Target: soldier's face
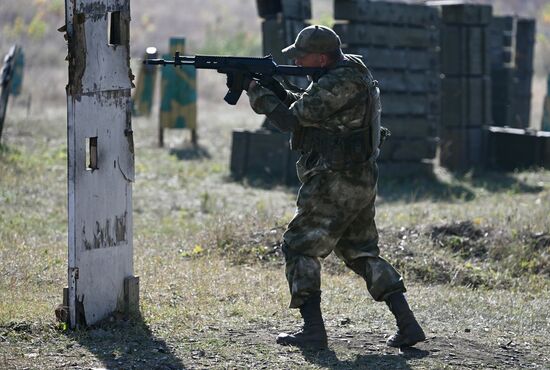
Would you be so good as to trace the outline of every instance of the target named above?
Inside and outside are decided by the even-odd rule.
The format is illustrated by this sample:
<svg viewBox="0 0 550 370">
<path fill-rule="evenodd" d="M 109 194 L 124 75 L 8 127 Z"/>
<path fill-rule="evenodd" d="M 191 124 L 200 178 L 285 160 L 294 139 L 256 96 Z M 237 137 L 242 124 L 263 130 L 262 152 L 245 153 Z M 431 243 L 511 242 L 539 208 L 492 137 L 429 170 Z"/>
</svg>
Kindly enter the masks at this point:
<svg viewBox="0 0 550 370">
<path fill-rule="evenodd" d="M 300 57 L 295 59 L 295 63 L 297 66 L 308 67 L 325 67 L 327 64 L 327 60 L 326 55 L 322 54 L 314 53 L 310 53 L 312 54 L 307 54 L 303 57 Z"/>
</svg>

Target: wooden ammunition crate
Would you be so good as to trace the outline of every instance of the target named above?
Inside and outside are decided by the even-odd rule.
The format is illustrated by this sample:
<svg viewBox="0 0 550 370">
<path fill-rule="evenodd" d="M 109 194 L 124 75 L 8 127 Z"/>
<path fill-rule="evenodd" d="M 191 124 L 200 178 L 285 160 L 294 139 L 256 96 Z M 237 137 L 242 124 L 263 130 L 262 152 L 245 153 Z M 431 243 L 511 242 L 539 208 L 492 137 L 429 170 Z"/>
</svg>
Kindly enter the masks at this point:
<svg viewBox="0 0 550 370">
<path fill-rule="evenodd" d="M 384 162 L 420 162 L 425 159 L 431 159 L 435 158 L 437 146 L 437 139 L 433 138 L 402 138 L 391 136 L 383 145 L 380 154 L 379 161 Z"/>
<path fill-rule="evenodd" d="M 493 121 L 492 125 L 497 126 L 510 126 L 512 123 L 514 115 L 514 86 L 516 85 L 515 72 L 515 68 L 504 68 L 500 69 L 494 69 L 492 72 L 492 111 Z"/>
<path fill-rule="evenodd" d="M 280 133 L 274 133 L 266 131 L 257 131 L 235 130 L 233 134 L 233 138 L 230 167 L 232 177 L 237 180 L 247 179 L 259 181 L 268 184 L 280 184 L 292 186 L 298 185 L 299 181 L 296 174 L 295 164 L 299 157 L 299 153 L 289 150 L 288 135 Z M 399 177 L 421 174 L 427 174 L 432 172 L 432 163 L 426 160 L 435 158 L 437 142 L 435 138 L 429 139 L 423 138 L 401 139 L 392 137 L 384 143 L 379 160 L 381 172 Z"/>
<path fill-rule="evenodd" d="M 531 103 L 532 93 L 532 82 L 533 74 L 532 72 L 517 70 L 515 75 L 516 79 L 516 83 L 513 90 L 514 110 L 514 119 L 510 126 L 520 128 L 528 128 L 530 125 Z"/>
<path fill-rule="evenodd" d="M 233 136 L 230 169 L 232 177 L 238 181 L 244 178 L 253 179 L 258 179 L 266 183 L 275 184 L 295 185 L 299 182 L 296 174 L 295 165 L 300 153 L 290 150 L 289 145 L 289 134 L 284 134 L 261 130 L 257 131 L 235 130 Z"/>
<path fill-rule="evenodd" d="M 289 62 L 282 54 L 281 50 L 294 42 L 297 35 L 306 25 L 303 20 L 298 20 L 279 18 L 277 19 L 268 19 L 262 22 L 262 42 L 264 55 L 271 54 L 277 63 L 282 64 L 286 64 Z"/>
<path fill-rule="evenodd" d="M 495 127 L 489 127 L 488 132 L 488 141 L 489 161 L 491 166 L 498 169 L 507 170 L 511 170 L 536 166 L 541 166 L 546 168 L 550 168 L 550 132 L 542 131 L 527 131 L 522 129 Z"/>
<path fill-rule="evenodd" d="M 440 108 L 440 98 L 438 94 L 404 94 L 389 92 L 385 93 L 381 85 L 382 93 L 381 97 L 382 101 L 382 110 L 383 114 L 392 115 L 407 115 L 426 116 L 439 114 Z"/>
<path fill-rule="evenodd" d="M 439 15 L 437 9 L 422 5 L 415 5 L 392 2 L 373 2 L 361 0 L 336 0 L 334 3 L 334 18 L 355 21 L 382 23 L 394 23 L 404 25 L 412 25 L 422 27 L 428 27 L 439 24 Z"/>
<path fill-rule="evenodd" d="M 279 64 L 292 64 L 295 62 L 282 55 L 281 50 L 294 42 L 297 35 L 306 25 L 303 20 L 288 19 L 288 18 L 279 17 L 272 19 L 268 19 L 262 22 L 262 36 L 263 54 L 266 55 L 271 54 L 276 62 Z M 286 78 L 293 84 L 303 88 L 307 87 L 310 84 L 306 77 L 290 76 Z"/>
<path fill-rule="evenodd" d="M 440 165 L 454 171 L 463 171 L 475 167 L 482 167 L 485 163 L 486 153 L 486 149 L 484 137 L 485 133 L 482 127 L 476 127 L 472 128 L 442 128 L 440 132 Z"/>
<path fill-rule="evenodd" d="M 516 53 L 515 58 L 516 68 L 522 73 L 532 73 L 533 69 L 533 65 L 536 34 L 536 21 L 533 19 L 517 19 L 516 38 Z"/>
<path fill-rule="evenodd" d="M 471 25 L 487 25 L 491 22 L 492 16 L 492 6 L 488 5 L 466 4 L 457 4 L 453 5 L 448 5 L 442 6 L 442 21 L 447 24 L 450 24 L 454 23 L 464 25 L 464 24 Z"/>
<path fill-rule="evenodd" d="M 366 24 L 362 23 L 350 23 L 348 24 L 334 24 L 334 31 L 339 35 L 343 43 L 349 46 L 381 46 L 387 48 L 392 48 L 399 47 L 404 48 L 408 47 L 417 48 L 434 48 L 438 46 L 439 42 L 439 29 L 417 28 L 398 26 Z"/>
<path fill-rule="evenodd" d="M 442 80 L 442 91 L 441 108 L 442 126 L 451 127 L 478 127 L 484 125 L 490 125 L 492 118 L 491 93 L 491 81 L 490 77 L 466 77 L 462 78 L 446 78 Z"/>
<path fill-rule="evenodd" d="M 391 132 L 391 136 L 390 140 L 402 138 L 433 138 L 437 137 L 437 131 L 439 124 L 439 117 L 435 116 L 430 117 L 398 116 L 390 116 L 383 113 L 382 116 L 382 126 L 387 127 Z"/>
<path fill-rule="evenodd" d="M 485 26 L 477 26 L 465 27 L 461 25 L 450 25 L 444 24 L 441 29 L 441 72 L 448 76 L 478 76 L 490 74 L 491 67 L 490 48 L 489 49 L 490 37 L 489 28 Z"/>
<path fill-rule="evenodd" d="M 536 21 L 533 19 L 518 19 L 516 33 L 516 51 L 515 55 L 516 73 L 517 84 L 514 90 L 514 99 L 515 103 L 514 120 L 512 126 L 515 127 L 526 128 L 530 126 L 531 100 L 534 56 L 536 32 Z"/>
<path fill-rule="evenodd" d="M 367 46 L 365 47 L 352 46 L 345 48 L 345 53 L 364 55 L 364 61 L 368 67 L 373 69 L 376 73 L 386 69 L 417 71 L 433 71 L 435 72 L 439 70 L 439 53 L 434 49 L 416 50 L 418 49 L 389 49 L 382 47 Z"/>
<path fill-rule="evenodd" d="M 380 70 L 375 72 L 375 79 L 379 81 L 380 89 L 385 92 L 400 92 L 423 93 L 431 93 L 438 94 L 440 89 L 440 74 L 429 71 L 417 71 L 419 72 L 407 71 Z"/>
<path fill-rule="evenodd" d="M 516 32 L 515 31 L 516 22 L 514 17 L 510 16 L 503 16 L 499 17 L 493 17 L 489 27 L 490 37 L 490 45 L 491 65 L 492 69 L 500 69 L 513 67 L 514 63 L 514 52 Z"/>
<path fill-rule="evenodd" d="M 280 14 L 285 18 L 304 20 L 307 19 L 311 19 L 311 0 L 256 0 L 257 7 L 259 16 L 266 19 L 276 18 Z"/>
<path fill-rule="evenodd" d="M 491 34 L 491 38 L 495 40 L 495 45 L 506 47 L 513 47 L 516 33 L 516 18 L 513 16 L 494 16 L 491 21 L 489 26 Z"/>
</svg>

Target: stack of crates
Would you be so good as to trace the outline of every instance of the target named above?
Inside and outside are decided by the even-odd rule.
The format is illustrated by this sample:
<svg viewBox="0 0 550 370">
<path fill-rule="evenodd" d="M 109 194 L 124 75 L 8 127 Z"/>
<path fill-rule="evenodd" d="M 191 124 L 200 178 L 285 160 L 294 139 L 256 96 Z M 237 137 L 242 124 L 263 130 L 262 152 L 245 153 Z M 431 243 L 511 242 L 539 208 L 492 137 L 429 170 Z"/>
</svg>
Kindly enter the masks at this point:
<svg viewBox="0 0 550 370">
<path fill-rule="evenodd" d="M 533 65 L 536 30 L 535 19 L 523 19 L 510 16 L 494 17 L 490 27 L 491 31 L 491 57 L 493 102 L 492 106 L 494 126 L 508 126 L 518 128 L 529 128 L 532 91 Z"/>
<path fill-rule="evenodd" d="M 363 55 L 365 63 L 379 82 L 382 105 L 382 125 L 391 129 L 392 135 L 382 148 L 379 160 L 381 173 L 392 172 L 399 174 L 406 174 L 432 171 L 437 145 L 437 130 L 440 116 L 439 39 L 439 15 L 436 8 L 426 6 L 382 1 L 372 2 L 365 0 L 335 0 L 334 5 L 335 30 L 339 35 L 344 45 L 344 53 Z"/>
<path fill-rule="evenodd" d="M 306 20 L 311 18 L 311 0 L 281 0 L 277 1 L 269 0 L 257 0 L 258 15 L 263 18 L 262 25 L 262 42 L 264 55 L 271 54 L 277 63 L 282 64 L 289 64 L 293 61 L 287 59 L 282 55 L 281 50 L 294 42 L 297 35 L 306 25 Z"/>
<path fill-rule="evenodd" d="M 516 82 L 515 57 L 516 19 L 512 16 L 501 16 L 497 17 L 493 17 L 490 28 L 492 94 L 492 114 L 493 120 L 492 124 L 496 126 L 507 126 L 511 124 L 514 119 L 514 94 Z"/>
<path fill-rule="evenodd" d="M 533 69 L 533 65 L 536 33 L 536 23 L 534 19 L 518 19 L 516 27 L 516 47 L 515 58 L 517 87 L 514 91 L 515 111 L 514 119 L 512 123 L 513 127 L 525 128 L 529 127 L 531 106 Z"/>
<path fill-rule="evenodd" d="M 491 24 L 491 56 L 493 101 L 492 105 L 494 125 L 486 130 L 487 164 L 495 169 L 504 170 L 513 170 L 519 168 L 527 168 L 535 166 L 550 168 L 550 133 L 542 131 L 526 130 L 529 126 L 533 69 L 533 58 L 535 42 L 535 21 L 531 19 L 523 19 L 511 16 L 493 17 Z"/>
<path fill-rule="evenodd" d="M 289 135 L 278 132 L 266 121 L 260 129 L 255 131 L 243 130 L 237 130 L 233 131 L 232 149 L 230 167 L 232 177 L 238 181 L 244 178 L 257 179 L 267 183 L 295 185 L 299 182 L 296 173 L 295 164 L 299 156 L 298 152 L 291 151 L 289 145 Z M 271 54 L 278 64 L 292 64 L 293 62 L 282 55 L 281 50 L 294 42 L 297 35 L 306 25 L 306 20 L 311 19 L 311 0 L 257 0 L 258 15 L 262 18 L 262 31 L 263 55 Z M 289 78 L 291 82 L 304 88 L 308 81 L 304 78 Z"/>
<path fill-rule="evenodd" d="M 452 170 L 463 170 L 472 167 L 482 165 L 485 157 L 482 127 L 492 124 L 491 87 L 490 39 L 490 25 L 492 17 L 492 7 L 488 5 L 457 4 L 441 6 L 442 25 L 441 30 L 441 70 L 444 77 L 442 81 L 442 109 L 440 139 L 440 164 Z"/>
<path fill-rule="evenodd" d="M 517 128 L 489 127 L 487 136 L 488 148 L 488 157 L 489 165 L 496 169 L 509 171 L 521 168 L 542 167 L 550 169 L 550 132 L 519 129 Z"/>
</svg>

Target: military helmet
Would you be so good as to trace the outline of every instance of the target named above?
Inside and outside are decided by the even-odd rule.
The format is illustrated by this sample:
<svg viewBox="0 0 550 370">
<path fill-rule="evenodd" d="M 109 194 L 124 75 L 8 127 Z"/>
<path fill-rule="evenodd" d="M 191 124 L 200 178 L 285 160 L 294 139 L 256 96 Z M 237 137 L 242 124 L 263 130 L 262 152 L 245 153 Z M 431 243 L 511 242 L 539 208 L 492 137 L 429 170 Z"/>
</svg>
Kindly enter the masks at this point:
<svg viewBox="0 0 550 370">
<path fill-rule="evenodd" d="M 291 59 L 299 58 L 311 53 L 328 53 L 335 52 L 341 48 L 341 42 L 339 36 L 330 28 L 320 25 L 311 25 L 300 31 L 296 38 L 295 42 L 291 45 L 283 49 L 282 53 L 286 56 Z"/>
</svg>

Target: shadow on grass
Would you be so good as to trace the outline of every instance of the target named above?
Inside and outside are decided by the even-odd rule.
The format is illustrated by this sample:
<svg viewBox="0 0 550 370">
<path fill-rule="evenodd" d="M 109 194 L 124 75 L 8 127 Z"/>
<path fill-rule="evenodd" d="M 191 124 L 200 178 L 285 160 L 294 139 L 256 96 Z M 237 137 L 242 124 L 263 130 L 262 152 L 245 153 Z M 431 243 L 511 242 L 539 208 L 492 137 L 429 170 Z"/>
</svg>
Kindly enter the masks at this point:
<svg viewBox="0 0 550 370">
<path fill-rule="evenodd" d="M 425 200 L 431 200 L 438 201 L 459 199 L 469 201 L 475 199 L 475 194 L 472 190 L 465 186 L 460 184 L 451 184 L 443 182 L 434 176 L 421 176 L 415 177 L 393 178 L 385 176 L 380 176 L 378 183 L 378 195 L 386 202 L 404 201 L 411 202 Z"/>
<path fill-rule="evenodd" d="M 227 176 L 225 180 L 228 182 L 234 182 L 239 183 L 244 186 L 249 187 L 255 188 L 263 190 L 270 190 L 279 189 L 285 191 L 289 193 L 297 194 L 300 186 L 301 185 L 292 183 L 288 184 L 284 182 L 286 181 L 281 181 L 277 178 L 271 178 L 266 175 L 258 175 L 257 177 L 251 176 L 245 177 L 240 179 L 236 179 L 231 176 Z"/>
<path fill-rule="evenodd" d="M 452 201 L 456 200 L 471 201 L 476 198 L 476 191 L 483 190 L 493 193 L 505 192 L 522 193 L 537 193 L 544 190 L 543 186 L 529 184 L 510 173 L 491 171 L 484 171 L 479 170 L 466 173 L 455 173 L 450 180 L 444 181 L 433 173 L 413 176 L 400 176 L 380 175 L 378 182 L 378 194 L 384 202 L 395 202 L 399 201 L 412 202 L 427 200 L 436 201 Z M 281 178 L 281 175 L 271 177 L 267 174 L 249 174 L 239 180 L 229 176 L 224 181 L 241 183 L 242 185 L 265 190 L 284 189 L 288 192 L 297 194 L 300 184 L 288 183 L 287 178 Z"/>
<path fill-rule="evenodd" d="M 475 192 L 462 185 L 453 185 L 442 182 L 434 176 L 426 176 L 390 178 L 389 176 L 379 177 L 378 186 L 378 194 L 384 201 L 389 202 L 403 201 L 412 202 L 422 200 L 445 200 L 458 199 L 473 200 L 475 197 Z M 299 184 L 286 185 L 281 183 L 278 178 L 272 179 L 263 174 L 256 176 L 250 175 L 242 179 L 236 180 L 231 177 L 226 178 L 227 182 L 235 181 L 247 186 L 264 190 L 283 189 L 290 193 L 297 194 L 300 187 Z"/>
<path fill-rule="evenodd" d="M 206 159 L 210 159 L 211 155 L 206 148 L 200 145 L 186 144 L 183 148 L 174 148 L 169 151 L 170 155 L 174 155 L 180 160 L 187 160 Z"/>
<path fill-rule="evenodd" d="M 107 321 L 89 328 L 66 332 L 67 336 L 94 354 L 106 369 L 159 369 L 166 370 L 186 368 L 179 358 L 175 355 L 163 339 L 155 337 L 140 315 L 128 321 Z"/>
<path fill-rule="evenodd" d="M 325 368 L 332 369 L 411 369 L 407 362 L 408 359 L 421 358 L 428 356 L 430 352 L 413 348 L 403 349 L 401 355 L 393 354 L 382 355 L 380 354 L 373 354 L 357 355 L 355 360 L 340 360 L 333 350 L 316 351 L 306 350 L 302 350 L 305 359 L 312 364 Z"/>
<path fill-rule="evenodd" d="M 498 172 L 483 172 L 479 171 L 454 175 L 454 179 L 451 183 L 442 181 L 434 175 L 415 176 L 415 177 L 392 178 L 388 176 L 381 176 L 378 183 L 378 193 L 383 200 L 387 202 L 398 201 L 405 201 L 410 202 L 426 200 L 440 201 L 451 200 L 457 200 L 470 201 L 476 198 L 475 189 L 482 189 L 494 193 L 503 192 L 526 193 L 536 193 L 544 190 L 544 186 L 532 185 L 515 177 L 508 173 Z"/>
<path fill-rule="evenodd" d="M 544 190 L 544 186 L 535 185 L 531 185 L 515 177 L 510 173 L 505 172 L 487 171 L 482 171 L 478 170 L 468 174 L 457 175 L 457 180 L 466 181 L 470 183 L 475 187 L 479 187 L 491 192 L 495 192 L 512 191 L 518 193 L 537 193 Z"/>
</svg>

